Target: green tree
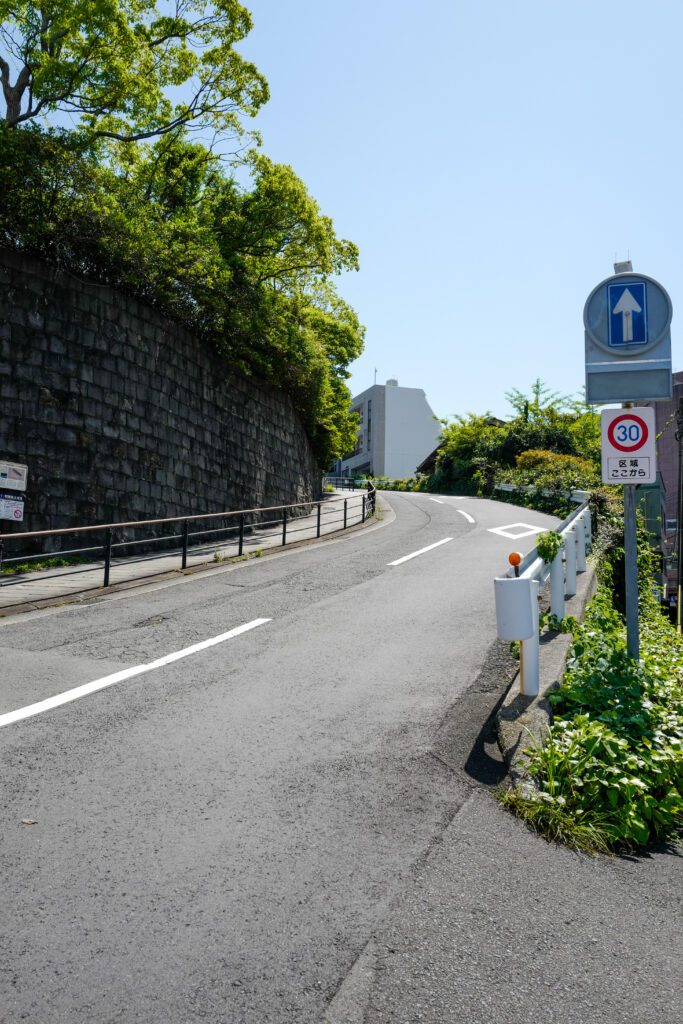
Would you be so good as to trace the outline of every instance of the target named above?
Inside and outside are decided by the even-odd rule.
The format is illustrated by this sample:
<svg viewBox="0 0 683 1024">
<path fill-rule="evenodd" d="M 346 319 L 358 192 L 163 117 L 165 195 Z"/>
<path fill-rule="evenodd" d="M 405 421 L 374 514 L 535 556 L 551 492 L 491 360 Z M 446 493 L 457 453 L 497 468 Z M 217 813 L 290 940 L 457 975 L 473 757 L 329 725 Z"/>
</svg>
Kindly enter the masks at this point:
<svg viewBox="0 0 683 1024">
<path fill-rule="evenodd" d="M 250 154 L 253 188 L 241 190 L 231 178 L 222 182 L 212 201 L 218 245 L 233 278 L 224 336 L 232 358 L 272 375 L 295 397 L 298 407 L 305 410 L 304 419 L 324 466 L 354 441 L 354 422 L 348 411 L 351 396 L 343 382 L 349 375 L 345 367 L 362 352 L 364 331 L 354 310 L 340 298 L 330 278 L 343 271 L 358 269 L 358 249 L 353 243 L 337 237 L 331 218 L 325 216 L 291 167 L 274 163 L 262 155 Z"/>
<path fill-rule="evenodd" d="M 236 136 L 242 135 L 241 115 L 253 116 L 268 97 L 268 85 L 253 64 L 241 57 L 233 47 L 252 29 L 251 14 L 236 0 L 44 0 L 34 3 L 23 0 L 0 0 L 0 76 L 5 102 L 5 122 L 10 128 L 59 111 L 76 115 L 87 138 L 133 141 L 175 132 L 187 126 L 207 127 Z"/>
<path fill-rule="evenodd" d="M 566 411 L 573 407 L 574 401 L 571 396 L 564 396 L 557 392 L 552 391 L 540 378 L 536 378 L 531 387 L 531 395 L 526 395 L 517 388 L 505 393 L 506 398 L 519 417 L 526 421 L 536 422 L 541 419 Z"/>
</svg>

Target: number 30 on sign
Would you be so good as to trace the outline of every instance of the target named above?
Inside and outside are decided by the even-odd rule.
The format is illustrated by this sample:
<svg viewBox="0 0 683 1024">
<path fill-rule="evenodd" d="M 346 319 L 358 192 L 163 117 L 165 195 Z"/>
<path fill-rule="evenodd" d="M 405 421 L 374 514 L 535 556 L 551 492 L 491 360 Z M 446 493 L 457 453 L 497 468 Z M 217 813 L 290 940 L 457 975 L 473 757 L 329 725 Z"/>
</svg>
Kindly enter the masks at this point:
<svg viewBox="0 0 683 1024">
<path fill-rule="evenodd" d="M 655 426 L 655 413 L 652 407 L 640 407 L 636 408 L 603 409 L 601 413 L 602 478 L 605 483 L 618 484 L 641 484 L 654 483 L 656 479 Z"/>
</svg>

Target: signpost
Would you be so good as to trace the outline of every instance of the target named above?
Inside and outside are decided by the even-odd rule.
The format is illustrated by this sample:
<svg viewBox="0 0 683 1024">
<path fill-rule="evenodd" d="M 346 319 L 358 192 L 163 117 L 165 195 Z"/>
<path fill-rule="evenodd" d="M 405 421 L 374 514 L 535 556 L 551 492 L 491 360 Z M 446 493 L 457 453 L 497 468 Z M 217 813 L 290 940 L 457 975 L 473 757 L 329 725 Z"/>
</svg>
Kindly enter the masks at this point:
<svg viewBox="0 0 683 1024">
<path fill-rule="evenodd" d="M 656 482 L 655 415 L 652 407 L 633 407 L 632 403 L 668 400 L 672 395 L 671 348 L 670 324 L 672 317 L 671 300 L 662 286 L 651 277 L 634 273 L 630 262 L 615 265 L 616 274 L 597 285 L 589 295 L 584 308 L 586 378 L 586 401 L 591 404 L 625 403 L 623 408 L 601 410 L 602 481 L 608 484 L 623 485 L 627 651 L 637 661 L 639 649 L 636 502 L 635 492 L 638 485 Z"/>
</svg>

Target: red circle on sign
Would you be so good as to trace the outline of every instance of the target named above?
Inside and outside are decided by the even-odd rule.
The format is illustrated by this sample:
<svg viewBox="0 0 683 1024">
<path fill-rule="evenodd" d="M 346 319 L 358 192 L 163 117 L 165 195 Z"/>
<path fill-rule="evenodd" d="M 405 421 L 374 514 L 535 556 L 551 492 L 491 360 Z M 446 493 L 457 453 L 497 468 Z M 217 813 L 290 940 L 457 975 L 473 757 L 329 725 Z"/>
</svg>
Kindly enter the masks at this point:
<svg viewBox="0 0 683 1024">
<path fill-rule="evenodd" d="M 608 428 L 607 435 L 609 441 L 613 448 L 625 453 L 632 453 L 641 449 L 647 442 L 649 433 L 647 425 L 644 420 L 640 417 L 631 413 L 626 413 L 614 418 Z M 640 440 L 629 446 L 625 446 L 616 440 L 614 434 L 615 428 L 622 422 L 628 420 L 633 421 L 639 425 L 642 431 Z"/>
<path fill-rule="evenodd" d="M 22 516 L 22 514 L 21 510 L 17 509 L 18 510 L 15 510 L 13 514 L 15 519 L 21 520 Z"/>
</svg>

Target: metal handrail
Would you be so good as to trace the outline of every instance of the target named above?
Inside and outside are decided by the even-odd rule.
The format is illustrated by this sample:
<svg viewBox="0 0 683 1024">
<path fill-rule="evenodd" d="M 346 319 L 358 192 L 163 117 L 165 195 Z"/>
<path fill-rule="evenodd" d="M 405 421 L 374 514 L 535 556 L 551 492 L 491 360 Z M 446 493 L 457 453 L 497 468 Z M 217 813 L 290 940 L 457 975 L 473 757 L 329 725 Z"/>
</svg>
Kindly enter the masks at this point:
<svg viewBox="0 0 683 1024">
<path fill-rule="evenodd" d="M 189 522 L 214 518 L 223 518 L 234 516 L 313 506 L 317 504 L 317 499 L 312 501 L 288 505 L 272 506 L 232 511 L 217 512 L 147 520 L 118 522 L 105 524 L 16 533 L 0 533 L 0 540 L 21 538 L 22 539 L 60 534 L 90 532 L 106 529 L 118 529 L 187 521 Z"/>
<path fill-rule="evenodd" d="M 312 526 L 318 539 L 322 534 L 323 505 L 335 496 L 327 495 L 320 499 L 291 504 L 179 516 L 24 532 L 0 533 L 0 569 L 5 564 L 36 561 L 46 557 L 75 556 L 99 552 L 100 558 L 91 560 L 96 564 L 103 562 L 104 586 L 108 586 L 114 550 L 136 545 L 143 546 L 182 540 L 182 547 L 166 552 L 118 560 L 117 565 L 130 564 L 168 556 L 180 549 L 182 570 L 186 568 L 191 538 L 204 538 L 218 534 L 238 534 L 232 543 L 236 545 L 238 558 L 243 555 L 245 527 L 251 531 L 268 530 L 282 526 L 282 546 L 286 545 L 288 536 L 303 531 L 306 527 L 293 528 L 291 513 L 302 509 L 317 510 L 316 523 Z M 5 541 L 22 542 L 28 539 L 42 538 L 94 532 L 104 533 L 104 543 L 99 545 L 37 553 L 4 558 Z M 113 541 L 115 531 L 182 523 L 182 532 Z M 376 493 L 373 487 L 362 493 L 360 507 L 360 522 L 364 523 L 375 511 Z M 349 525 L 348 502 L 352 499 L 344 498 L 343 510 L 338 510 L 338 518 L 326 519 L 327 533 L 337 532 L 334 527 L 337 522 L 344 522 L 340 529 L 347 529 Z M 189 531 L 190 524 L 216 519 L 233 520 L 230 524 L 211 529 Z M 43 580 L 66 577 L 92 571 L 92 567 L 85 569 L 82 567 L 41 576 Z M 281 518 L 247 522 L 247 517 L 282 512 Z M 0 586 L 14 586 L 32 580 L 30 575 L 22 578 L 0 582 Z M 207 541 L 199 541 L 196 547 L 201 548 Z M 334 509 L 325 509 L 325 513 L 333 513 Z M 294 521 L 302 517 L 295 516 Z"/>
</svg>

